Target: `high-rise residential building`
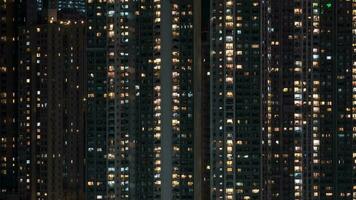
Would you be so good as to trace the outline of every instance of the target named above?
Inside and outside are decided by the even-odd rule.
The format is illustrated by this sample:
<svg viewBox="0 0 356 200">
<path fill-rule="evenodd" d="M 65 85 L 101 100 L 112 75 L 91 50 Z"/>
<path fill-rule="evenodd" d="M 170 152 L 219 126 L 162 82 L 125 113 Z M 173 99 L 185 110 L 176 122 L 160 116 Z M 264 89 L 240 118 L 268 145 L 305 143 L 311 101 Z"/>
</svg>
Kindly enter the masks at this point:
<svg viewBox="0 0 356 200">
<path fill-rule="evenodd" d="M 48 16 L 49 21 L 26 26 L 20 28 L 19 39 L 18 93 L 19 124 L 18 149 L 18 183 L 20 199 L 84 199 L 84 145 L 86 110 L 86 81 L 85 28 L 84 21 L 64 20 L 66 21 L 56 20 L 55 16 Z M 48 12 L 49 15 L 55 14 L 55 12 Z"/>
<path fill-rule="evenodd" d="M 88 89 L 87 105 L 88 109 L 87 114 L 87 126 L 86 145 L 85 149 L 86 153 L 86 187 L 85 191 L 86 199 L 106 199 L 107 175 L 107 171 L 106 156 L 107 152 L 106 148 L 107 140 L 107 109 L 106 111 L 107 103 L 107 81 L 108 77 L 107 64 L 107 39 L 108 35 L 107 28 L 107 3 L 102 1 L 93 1 L 86 4 L 87 32 L 87 91 Z"/>
<path fill-rule="evenodd" d="M 17 74 L 17 32 L 16 28 L 17 24 L 17 20 L 16 16 L 17 12 L 15 1 L 0 1 L 0 164 L 0 199 L 6 199 L 17 192 L 17 158 L 17 117 L 16 113 L 17 109 L 17 102 L 16 98 L 17 94 L 17 84 L 16 80 Z"/>
<path fill-rule="evenodd" d="M 261 115 L 261 49 L 261 39 L 260 35 L 261 29 L 261 16 L 260 12 L 261 8 L 261 1 L 257 0 L 246 1 L 226 0 L 211 0 L 211 28 L 210 32 L 211 50 L 211 106 L 211 114 L 210 118 L 211 132 L 211 161 L 210 159 L 211 167 L 211 199 L 259 199 L 261 196 Z"/>
<path fill-rule="evenodd" d="M 245 2 L 234 0 L 211 0 L 211 7 L 211 112 L 211 198 L 216 199 L 350 199 L 356 198 L 355 185 L 355 109 L 355 63 L 354 59 L 355 17 L 356 7 L 353 1 L 307 1 L 303 0 L 287 1 L 253 1 Z"/>
<path fill-rule="evenodd" d="M 354 0 L 142 0 L 0 0 L 0 199 L 62 199 L 66 200 L 99 199 L 194 199 L 198 200 L 219 199 L 313 200 L 356 199 L 356 4 Z"/>
<path fill-rule="evenodd" d="M 271 199 L 356 199 L 355 172 L 355 116 L 355 38 L 356 6 L 354 1 L 266 1 L 266 8 L 264 12 L 264 40 L 265 48 L 264 67 L 265 75 L 264 82 L 266 90 L 265 98 L 264 149 L 264 170 L 265 196 Z"/>
<path fill-rule="evenodd" d="M 89 123 L 87 145 L 87 194 L 94 198 L 113 199 L 192 199 L 194 195 L 194 94 L 194 59 L 195 51 L 199 50 L 194 43 L 194 23 L 200 23 L 194 20 L 194 1 L 190 0 L 178 1 L 159 1 L 87 1 L 88 35 L 88 55 L 89 59 L 88 76 L 88 101 L 97 106 L 89 109 Z M 105 171 L 95 172 L 104 166 L 105 161 Z M 98 120 L 103 123 L 98 124 L 92 123 Z M 104 177 L 102 172 L 106 173 Z"/>
<path fill-rule="evenodd" d="M 304 166 L 312 160 L 307 160 L 310 155 L 313 155 L 306 152 L 311 150 L 309 144 L 302 144 L 300 139 L 305 138 L 305 142 L 310 141 L 307 137 L 311 137 L 301 133 L 302 119 L 310 121 L 310 109 L 307 102 L 309 94 L 301 95 L 303 91 L 302 87 L 309 87 L 314 84 L 312 79 L 316 80 L 318 75 L 311 65 L 312 60 L 308 61 L 311 57 L 310 47 L 314 44 L 303 39 L 304 37 L 309 36 L 309 41 L 311 35 L 308 31 L 314 29 L 319 29 L 319 22 L 315 23 L 311 27 L 310 22 L 300 19 L 310 16 L 311 9 L 302 8 L 301 1 L 299 3 L 276 1 L 268 1 L 265 5 L 265 10 L 263 16 L 264 32 L 263 30 L 265 58 L 263 59 L 264 71 L 264 116 L 264 148 L 263 177 L 264 185 L 263 189 L 266 199 L 295 199 L 295 195 L 299 195 L 299 200 L 301 197 L 299 192 L 304 182 L 301 172 L 307 169 Z M 307 82 L 301 80 L 312 68 L 316 76 L 309 76 Z M 301 110 L 305 111 L 305 117 L 300 114 Z M 316 10 L 315 14 L 319 14 L 320 10 Z M 320 16 L 313 19 L 320 20 Z M 318 46 L 317 51 L 321 51 Z M 304 92 L 314 92 L 309 90 Z M 304 103 L 302 97 L 305 96 Z"/>
<path fill-rule="evenodd" d="M 136 118 L 139 123 L 136 129 L 138 130 L 136 148 L 137 161 L 143 161 L 135 173 L 137 185 L 135 194 L 144 194 L 147 199 L 172 199 L 193 198 L 193 186 L 194 155 L 193 151 L 194 137 L 194 126 L 193 69 L 194 47 L 193 43 L 194 31 L 193 1 L 167 1 L 141 2 L 138 6 L 138 14 L 136 18 L 136 40 L 138 48 L 136 55 L 140 55 L 140 59 L 136 63 L 136 79 L 135 86 L 137 90 L 136 105 L 138 105 Z"/>
<path fill-rule="evenodd" d="M 34 24 L 37 20 L 37 12 L 34 8 L 35 4 L 34 0 L 23 1 L 11 0 L 9 1 L 0 1 L 0 162 L 0 199 L 18 199 L 18 134 L 19 130 L 18 111 L 18 49 L 19 27 Z"/>
</svg>

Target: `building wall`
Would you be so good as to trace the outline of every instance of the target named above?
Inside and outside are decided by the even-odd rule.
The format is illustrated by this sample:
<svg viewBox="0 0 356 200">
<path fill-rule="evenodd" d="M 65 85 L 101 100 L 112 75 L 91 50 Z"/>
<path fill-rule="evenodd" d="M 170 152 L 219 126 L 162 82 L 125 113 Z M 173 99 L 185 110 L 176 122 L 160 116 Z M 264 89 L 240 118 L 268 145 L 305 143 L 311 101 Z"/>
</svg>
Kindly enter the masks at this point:
<svg viewBox="0 0 356 200">
<path fill-rule="evenodd" d="M 352 199 L 353 193 L 353 154 L 354 150 L 353 139 L 353 82 L 353 43 L 352 20 L 353 4 L 349 1 L 338 2 L 334 1 L 312 1 L 308 3 L 302 1 L 288 2 L 270 1 L 268 6 L 272 9 L 270 13 L 266 13 L 266 19 L 271 23 L 267 30 L 268 37 L 267 46 L 269 56 L 266 62 L 268 69 L 267 87 L 270 88 L 266 102 L 268 121 L 266 129 L 266 157 L 268 161 L 266 165 L 266 196 L 270 199 Z"/>
<path fill-rule="evenodd" d="M 139 35 L 138 45 L 145 47 L 139 51 L 139 54 L 147 56 L 147 58 L 141 60 L 145 65 L 140 66 L 137 62 L 137 68 L 144 78 L 139 84 L 140 89 L 139 102 L 141 108 L 152 105 L 151 109 L 147 110 L 141 110 L 140 116 L 142 124 L 139 125 L 139 130 L 149 133 L 148 137 L 152 138 L 153 142 L 146 141 L 140 148 L 150 151 L 140 156 L 148 161 L 147 165 L 151 171 L 151 175 L 147 176 L 143 172 L 137 171 L 138 175 L 147 177 L 147 183 L 143 182 L 147 191 L 153 191 L 151 199 L 174 199 L 193 198 L 193 124 L 194 117 L 193 100 L 193 26 L 193 1 L 173 1 L 170 3 L 163 1 L 158 1 L 153 3 L 153 10 L 149 11 L 141 10 L 140 15 L 136 17 L 139 22 Z M 149 15 L 148 13 L 152 13 L 153 17 Z M 151 22 L 144 25 L 146 21 Z M 153 26 L 149 26 L 152 22 Z"/>
<path fill-rule="evenodd" d="M 17 19 L 16 18 L 16 5 L 14 1 L 0 1 L 0 164 L 0 199 L 10 198 L 7 195 L 16 194 L 17 190 L 17 184 L 16 180 L 17 176 L 17 117 L 16 113 L 17 109 L 17 84 L 16 80 L 17 70 L 17 54 L 16 50 L 17 46 L 17 41 L 16 37 L 17 33 L 16 26 Z"/>
<path fill-rule="evenodd" d="M 193 198 L 193 190 L 193 81 L 193 1 L 134 1 L 112 2 L 88 2 L 87 7 L 89 25 L 92 29 L 89 37 L 97 41 L 105 41 L 106 55 L 106 91 L 104 95 L 106 99 L 106 134 L 107 199 L 118 199 L 143 198 L 148 199 Z M 105 20 L 106 32 L 100 32 L 99 20 Z M 95 95 L 95 99 L 99 100 L 100 96 Z M 100 48 L 95 47 L 98 52 Z"/>
<path fill-rule="evenodd" d="M 107 37 L 105 28 L 106 24 L 106 18 L 105 14 L 107 11 L 105 3 L 96 2 L 92 4 L 87 4 L 87 50 L 88 66 L 87 77 L 88 95 L 87 100 L 88 112 L 87 121 L 86 154 L 86 199 L 98 199 L 106 197 L 106 170 L 108 170 L 106 166 L 106 140 L 107 132 L 106 128 L 107 118 L 106 104 L 107 80 L 107 60 L 106 43 Z M 97 13 L 101 13 L 101 15 L 97 15 Z"/>
<path fill-rule="evenodd" d="M 201 123 L 202 130 L 201 137 L 201 154 L 202 164 L 200 169 L 197 173 L 201 173 L 202 177 L 201 191 L 201 198 L 205 200 L 210 199 L 210 122 L 209 124 L 210 118 L 210 77 L 211 79 L 210 72 L 210 50 L 209 33 L 206 28 L 202 33 L 202 56 L 201 60 L 202 64 L 201 81 L 202 86 L 201 99 L 201 111 L 200 113 L 202 118 Z"/>
<path fill-rule="evenodd" d="M 352 199 L 354 195 L 353 190 L 354 145 L 353 86 L 353 21 L 354 4 L 350 1 L 263 1 L 246 3 L 228 1 L 212 1 L 211 18 L 212 22 L 211 31 L 212 96 L 211 135 L 212 142 L 211 157 L 211 194 L 213 198 L 250 199 Z"/>
<path fill-rule="evenodd" d="M 85 133 L 85 98 L 86 88 L 84 75 L 85 71 L 85 31 L 83 22 L 72 22 L 58 22 L 28 27 L 21 29 L 19 49 L 19 98 L 19 173 L 19 191 L 22 199 L 83 199 L 84 167 L 84 159 L 83 144 Z"/>
<path fill-rule="evenodd" d="M 210 123 L 211 153 L 210 157 L 211 169 L 211 199 L 259 199 L 261 196 L 261 161 L 261 83 L 261 65 L 260 60 L 261 56 L 260 45 L 260 1 L 251 1 L 247 2 L 237 1 L 227 1 L 213 0 L 211 3 L 211 25 L 210 29 L 211 69 L 211 118 Z"/>
</svg>

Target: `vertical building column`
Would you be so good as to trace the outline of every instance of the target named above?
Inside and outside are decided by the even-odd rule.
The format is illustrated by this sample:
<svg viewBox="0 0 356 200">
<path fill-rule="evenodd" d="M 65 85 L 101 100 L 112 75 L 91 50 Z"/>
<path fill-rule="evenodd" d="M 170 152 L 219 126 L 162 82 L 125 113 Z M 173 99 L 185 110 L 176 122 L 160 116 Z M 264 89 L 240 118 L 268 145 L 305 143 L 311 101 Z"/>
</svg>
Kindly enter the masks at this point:
<svg viewBox="0 0 356 200">
<path fill-rule="evenodd" d="M 104 157 L 107 152 L 107 138 L 108 134 L 106 122 L 108 112 L 106 108 L 107 96 L 106 92 L 107 80 L 112 80 L 116 72 L 114 68 L 109 66 L 106 61 L 107 57 L 106 41 L 108 40 L 106 25 L 107 16 L 100 14 L 107 11 L 107 2 L 92 2 L 88 1 L 86 5 L 87 15 L 87 27 L 92 27 L 87 29 L 86 51 L 88 55 L 87 78 L 88 76 L 87 85 L 88 94 L 87 97 L 87 104 L 88 108 L 87 119 L 86 146 L 86 190 L 85 195 L 87 199 L 103 198 L 105 195 L 108 187 L 112 187 L 114 181 L 106 178 L 108 173 L 115 173 L 113 169 L 108 167 L 107 164 L 108 157 Z M 95 13 L 95 15 L 90 15 L 90 13 Z M 109 31 L 112 29 L 108 26 Z M 100 37 L 95 34 L 99 33 Z"/>
<path fill-rule="evenodd" d="M 272 89 L 271 77 L 272 65 L 271 60 L 272 56 L 271 39 L 271 35 L 270 31 L 272 27 L 271 22 L 272 22 L 271 7 L 272 3 L 268 0 L 261 1 L 260 11 L 261 15 L 260 22 L 260 47 L 261 55 L 260 59 L 261 67 L 260 66 L 261 79 L 260 88 L 262 97 L 262 101 L 260 103 L 260 107 L 261 111 L 260 120 L 262 124 L 261 140 L 261 164 L 260 168 L 262 176 L 260 180 L 261 188 L 261 194 L 260 199 L 271 200 L 272 186 L 271 182 L 272 177 L 271 173 L 272 151 L 271 143 L 272 131 L 272 114 L 273 116 L 272 107 L 272 94 L 271 87 Z"/>
<path fill-rule="evenodd" d="M 309 91 L 312 95 L 310 100 L 311 104 L 310 112 L 312 113 L 311 117 L 309 120 L 310 125 L 309 130 L 311 134 L 310 135 L 312 140 L 311 145 L 312 156 L 309 160 L 311 166 L 310 168 L 312 176 L 311 178 L 310 193 L 311 198 L 320 198 L 320 144 L 321 146 L 320 137 L 321 139 L 320 130 L 320 107 L 321 103 L 320 82 L 320 37 L 319 39 L 320 31 L 320 0 L 312 0 L 312 8 L 313 12 L 311 13 L 312 17 L 312 22 L 313 26 L 311 27 L 312 31 L 310 38 L 312 44 L 311 51 L 311 59 L 309 63 L 311 70 L 311 80 L 309 80 L 310 87 Z"/>
<path fill-rule="evenodd" d="M 305 62 L 304 53 L 304 49 L 305 47 L 303 43 L 305 39 L 303 39 L 305 31 L 303 24 L 307 15 L 302 13 L 306 8 L 304 3 L 299 1 L 295 1 L 294 10 L 300 11 L 302 12 L 294 12 L 294 29 L 295 33 L 294 38 L 294 72 L 293 76 L 294 82 L 294 117 L 293 121 L 294 125 L 294 146 L 295 144 L 294 153 L 294 185 L 295 183 L 294 196 L 295 200 L 301 200 L 304 194 L 303 187 L 303 178 L 304 174 L 303 167 L 303 152 L 304 148 L 303 143 L 304 130 L 303 119 L 303 102 L 304 100 L 303 95 L 305 84 L 303 84 L 303 70 L 307 67 Z"/>
<path fill-rule="evenodd" d="M 172 22 L 171 5 L 170 0 L 162 0 L 161 7 L 161 24 L 160 28 L 161 42 L 161 68 L 160 73 L 161 95 L 161 111 L 162 115 L 161 120 L 161 159 L 162 165 L 161 170 L 161 178 L 162 182 L 161 187 L 161 199 L 168 200 L 172 199 L 172 55 L 171 51 L 172 45 L 172 37 L 171 33 L 172 27 Z"/>
</svg>

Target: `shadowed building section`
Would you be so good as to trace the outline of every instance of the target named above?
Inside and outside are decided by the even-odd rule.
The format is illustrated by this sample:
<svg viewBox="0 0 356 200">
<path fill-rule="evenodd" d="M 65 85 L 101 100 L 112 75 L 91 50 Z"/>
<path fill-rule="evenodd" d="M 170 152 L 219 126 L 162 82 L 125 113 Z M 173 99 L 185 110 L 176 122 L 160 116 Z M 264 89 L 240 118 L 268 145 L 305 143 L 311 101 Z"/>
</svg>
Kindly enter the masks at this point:
<svg viewBox="0 0 356 200">
<path fill-rule="evenodd" d="M 211 0 L 211 24 L 210 28 L 211 70 L 210 74 L 211 114 L 210 119 L 211 127 L 210 131 L 211 143 L 210 155 L 211 171 L 210 179 L 211 199 L 261 199 L 261 177 L 262 173 L 261 166 L 261 104 L 262 100 L 261 89 L 261 62 L 260 39 L 261 1 L 257 0 L 246 1 L 230 0 Z"/>
<path fill-rule="evenodd" d="M 18 178 L 20 199 L 60 199 L 71 200 L 84 199 L 84 145 L 86 110 L 86 79 L 85 28 L 84 21 L 59 21 L 54 21 L 55 17 L 50 12 L 49 22 L 39 23 L 20 28 L 19 41 L 18 95 L 19 107 L 19 127 L 18 150 L 19 174 Z"/>
<path fill-rule="evenodd" d="M 105 132 L 100 132 L 91 128 L 90 138 L 87 142 L 87 155 L 93 156 L 87 166 L 87 188 L 92 198 L 123 199 L 192 199 L 194 194 L 194 81 L 194 7 L 193 0 L 168 1 L 164 0 L 146 1 L 129 1 L 87 1 L 88 31 L 88 51 L 91 63 L 88 75 L 90 82 L 90 103 L 98 102 L 97 106 L 107 105 L 105 109 L 96 121 L 103 120 L 106 128 Z M 93 109 L 91 122 L 95 122 L 99 110 Z M 105 164 L 105 175 L 95 172 Z M 98 152 L 99 147 L 104 152 L 105 158 Z M 105 141 L 104 148 L 100 147 L 99 141 Z M 107 190 L 103 195 L 102 189 Z M 107 181 L 101 185 L 102 180 Z"/>
<path fill-rule="evenodd" d="M 16 80 L 17 76 L 17 28 L 18 23 L 16 14 L 18 14 L 17 9 L 16 2 L 12 1 L 0 1 L 0 164 L 0 199 L 9 199 L 13 195 L 17 193 L 17 134 L 18 130 L 17 125 L 17 84 Z"/>
</svg>

